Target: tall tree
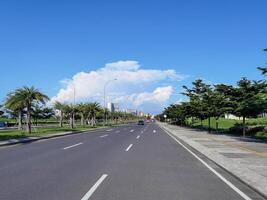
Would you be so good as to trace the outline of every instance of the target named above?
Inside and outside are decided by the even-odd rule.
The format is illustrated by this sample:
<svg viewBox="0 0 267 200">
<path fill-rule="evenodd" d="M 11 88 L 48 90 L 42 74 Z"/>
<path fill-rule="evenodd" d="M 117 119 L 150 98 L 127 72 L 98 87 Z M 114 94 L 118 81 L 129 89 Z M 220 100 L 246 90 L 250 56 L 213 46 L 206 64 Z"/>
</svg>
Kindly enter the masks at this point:
<svg viewBox="0 0 267 200">
<path fill-rule="evenodd" d="M 63 108 L 62 109 L 64 114 L 68 117 L 69 117 L 69 124 L 71 129 L 75 128 L 74 127 L 74 119 L 75 121 L 74 115 L 77 110 L 76 109 L 73 105 L 63 104 Z"/>
<path fill-rule="evenodd" d="M 21 88 L 15 90 L 14 94 L 13 101 L 17 102 L 17 104 L 24 105 L 26 109 L 27 121 L 27 131 L 30 135 L 31 131 L 31 116 L 32 108 L 34 103 L 40 103 L 45 104 L 45 102 L 49 100 L 49 97 L 44 94 L 34 87 L 27 87 L 25 86 Z"/>
<path fill-rule="evenodd" d="M 63 127 L 63 123 L 64 113 L 64 104 L 63 104 L 58 101 L 57 100 L 54 104 L 54 109 L 58 110 L 59 114 L 59 127 Z"/>
<path fill-rule="evenodd" d="M 267 67 L 258 67 L 258 68 L 262 73 L 262 75 L 267 75 Z M 264 51 L 267 51 L 267 49 L 264 49 Z"/>
<path fill-rule="evenodd" d="M 81 103 L 76 106 L 77 110 L 80 115 L 81 119 L 81 125 L 84 125 L 84 123 L 86 112 L 87 111 L 86 108 L 86 104 L 85 103 Z"/>
<path fill-rule="evenodd" d="M 22 121 L 23 113 L 25 106 L 25 102 L 21 101 L 18 101 L 18 97 L 16 92 L 12 92 L 7 95 L 4 106 L 7 110 L 10 113 L 17 118 L 18 128 L 18 130 L 22 130 Z"/>
<path fill-rule="evenodd" d="M 204 98 L 208 98 L 209 96 L 210 89 L 210 85 L 205 84 L 202 79 L 199 79 L 192 82 L 193 86 L 192 89 L 190 89 L 186 86 L 182 86 L 185 90 L 185 92 L 181 93 L 189 97 L 189 101 L 192 113 L 192 117 L 196 117 L 196 118 L 200 119 L 202 126 L 202 121 L 210 116 L 209 113 L 208 107 L 209 101 L 209 99 L 206 99 L 204 102 Z"/>
<path fill-rule="evenodd" d="M 236 116 L 242 117 L 243 131 L 243 135 L 245 138 L 246 130 L 246 118 L 251 117 L 256 117 L 260 114 L 266 109 L 267 105 L 267 100 L 265 90 L 266 92 L 266 85 L 264 82 L 260 81 L 252 81 L 245 78 L 242 78 L 241 80 L 237 82 L 237 87 L 233 88 L 232 89 L 231 95 L 229 96 L 233 103 L 234 107 L 233 114 L 238 115 Z"/>
</svg>

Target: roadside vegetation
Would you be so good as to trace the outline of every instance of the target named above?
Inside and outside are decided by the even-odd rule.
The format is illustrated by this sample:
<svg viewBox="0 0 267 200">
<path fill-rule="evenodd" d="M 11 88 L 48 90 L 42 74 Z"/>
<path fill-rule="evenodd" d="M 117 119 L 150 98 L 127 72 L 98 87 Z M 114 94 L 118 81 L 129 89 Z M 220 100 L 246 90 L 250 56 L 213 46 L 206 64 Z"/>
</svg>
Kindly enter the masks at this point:
<svg viewBox="0 0 267 200">
<path fill-rule="evenodd" d="M 4 127 L 0 128 L 0 140 L 23 138 L 33 136 L 41 136 L 54 133 L 65 132 L 74 132 L 87 130 L 132 122 L 137 120 L 137 116 L 130 113 L 122 112 L 112 112 L 100 106 L 99 102 L 86 102 L 75 105 L 71 104 L 56 102 L 50 108 L 45 104 L 49 101 L 49 97 L 34 87 L 23 87 L 9 93 L 0 108 L 0 121 Z"/>
<path fill-rule="evenodd" d="M 267 84 L 266 79 L 267 71 L 267 67 L 260 67 L 258 68 L 263 76 L 262 80 L 249 80 L 246 78 L 242 78 L 234 85 L 221 84 L 211 85 L 204 82 L 203 80 L 199 79 L 192 82 L 192 87 L 183 86 L 184 90 L 182 94 L 188 98 L 188 101 L 168 106 L 163 113 L 157 116 L 158 120 L 165 121 L 175 124 L 194 128 L 207 129 L 210 133 L 211 131 L 218 132 L 226 132 L 232 134 L 247 136 L 251 136 L 261 138 L 267 138 L 267 127 L 266 129 L 267 121 L 267 106 Z M 230 114 L 239 120 L 226 119 L 225 116 Z"/>
</svg>

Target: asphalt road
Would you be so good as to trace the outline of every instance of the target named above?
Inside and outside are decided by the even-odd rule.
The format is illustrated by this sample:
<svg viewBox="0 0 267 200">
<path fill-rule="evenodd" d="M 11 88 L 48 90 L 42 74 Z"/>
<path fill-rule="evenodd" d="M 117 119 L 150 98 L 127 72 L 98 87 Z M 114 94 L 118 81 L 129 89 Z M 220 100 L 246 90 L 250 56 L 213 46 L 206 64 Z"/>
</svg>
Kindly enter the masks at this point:
<svg viewBox="0 0 267 200">
<path fill-rule="evenodd" d="M 191 200 L 209 200 L 256 199 L 254 193 L 246 186 L 238 182 L 227 174 L 221 174 L 222 169 L 218 170 L 226 181 L 224 181 L 207 166 L 180 144 L 154 123 L 150 123 L 143 126 L 134 124 L 108 129 L 98 130 L 89 133 L 74 135 L 3 148 L 0 149 L 0 199 L 7 200 L 91 200 Z M 230 178 L 230 185 L 226 183 Z M 238 188 L 242 188 L 241 194 Z"/>
</svg>

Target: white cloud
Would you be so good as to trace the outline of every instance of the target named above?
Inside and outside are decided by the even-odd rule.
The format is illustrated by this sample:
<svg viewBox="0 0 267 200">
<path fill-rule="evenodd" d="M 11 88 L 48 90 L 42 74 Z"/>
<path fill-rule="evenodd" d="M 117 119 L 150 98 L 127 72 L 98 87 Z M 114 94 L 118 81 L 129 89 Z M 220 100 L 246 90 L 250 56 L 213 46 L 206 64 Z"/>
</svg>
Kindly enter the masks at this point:
<svg viewBox="0 0 267 200">
<path fill-rule="evenodd" d="M 74 87 L 75 91 L 76 101 L 85 101 L 95 97 L 102 101 L 104 84 L 109 80 L 117 79 L 117 81 L 110 82 L 107 87 L 108 95 L 120 94 L 120 96 L 129 95 L 134 105 L 140 105 L 144 102 L 152 101 L 161 103 L 159 102 L 165 101 L 169 98 L 173 90 L 171 86 L 165 87 L 159 87 L 151 93 L 145 92 L 146 88 L 156 87 L 163 81 L 169 80 L 178 81 L 184 79 L 185 76 L 179 74 L 174 70 L 170 70 L 142 69 L 137 61 L 125 60 L 127 61 L 120 61 L 112 63 L 108 63 L 103 67 L 93 71 L 85 72 L 80 72 L 74 75 L 72 78 L 61 81 L 64 87 L 60 89 L 56 96 L 52 97 L 52 102 L 58 101 L 63 102 L 72 102 L 74 97 Z"/>
<path fill-rule="evenodd" d="M 139 106 L 144 103 L 146 102 L 159 103 L 163 103 L 167 101 L 170 97 L 173 91 L 173 90 L 172 86 L 169 86 L 165 87 L 160 87 L 156 88 L 153 92 L 149 93 L 150 92 L 145 92 L 137 94 L 135 94 L 131 95 L 131 100 L 132 98 L 133 103 L 135 106 Z"/>
</svg>

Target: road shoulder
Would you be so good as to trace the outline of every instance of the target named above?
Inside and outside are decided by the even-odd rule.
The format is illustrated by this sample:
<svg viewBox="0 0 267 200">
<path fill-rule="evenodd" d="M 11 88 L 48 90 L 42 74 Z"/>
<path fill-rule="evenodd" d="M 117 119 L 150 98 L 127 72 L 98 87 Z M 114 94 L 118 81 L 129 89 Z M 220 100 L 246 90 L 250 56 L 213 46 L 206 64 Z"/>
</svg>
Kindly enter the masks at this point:
<svg viewBox="0 0 267 200">
<path fill-rule="evenodd" d="M 243 182 L 260 193 L 266 197 L 267 195 L 267 169 L 267 160 L 265 156 L 264 152 L 255 151 L 251 148 L 244 148 L 245 144 L 240 145 L 240 141 L 237 141 L 231 137 L 225 136 L 215 135 L 211 135 L 205 132 L 199 132 L 194 130 L 183 128 L 176 126 L 158 122 L 159 126 L 170 133 L 175 137 L 187 144 L 194 149 L 201 153 L 208 158 L 220 166 L 228 171 Z M 250 141 L 250 143 L 246 145 L 254 145 Z"/>
</svg>

